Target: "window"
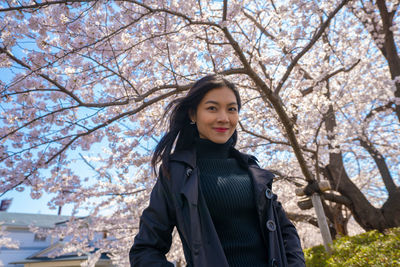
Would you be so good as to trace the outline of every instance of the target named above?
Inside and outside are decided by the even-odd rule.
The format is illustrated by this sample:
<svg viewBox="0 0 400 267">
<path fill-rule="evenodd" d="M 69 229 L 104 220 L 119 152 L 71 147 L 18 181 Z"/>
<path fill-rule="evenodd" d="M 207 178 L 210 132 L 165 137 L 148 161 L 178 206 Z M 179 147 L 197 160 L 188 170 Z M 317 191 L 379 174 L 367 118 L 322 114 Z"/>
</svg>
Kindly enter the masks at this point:
<svg viewBox="0 0 400 267">
<path fill-rule="evenodd" d="M 36 233 L 34 236 L 34 241 L 42 242 L 46 241 L 46 237 L 45 235 Z"/>
</svg>

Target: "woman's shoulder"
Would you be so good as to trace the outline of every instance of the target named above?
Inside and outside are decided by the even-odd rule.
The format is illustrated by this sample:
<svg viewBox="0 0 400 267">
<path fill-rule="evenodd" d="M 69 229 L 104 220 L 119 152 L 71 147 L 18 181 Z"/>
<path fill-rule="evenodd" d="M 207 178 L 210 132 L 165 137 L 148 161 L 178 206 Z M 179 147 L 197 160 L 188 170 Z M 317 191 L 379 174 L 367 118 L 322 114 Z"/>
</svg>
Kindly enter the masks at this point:
<svg viewBox="0 0 400 267">
<path fill-rule="evenodd" d="M 184 163 L 190 166 L 195 166 L 196 156 L 194 149 L 189 149 L 187 150 L 182 150 L 174 151 L 169 157 L 169 162 L 171 163 L 176 162 L 180 163 Z"/>
<path fill-rule="evenodd" d="M 239 161 L 239 162 L 248 166 L 252 166 L 253 165 L 259 167 L 258 162 L 259 162 L 257 158 L 253 155 L 241 152 L 235 148 L 232 147 L 230 154 Z"/>
</svg>

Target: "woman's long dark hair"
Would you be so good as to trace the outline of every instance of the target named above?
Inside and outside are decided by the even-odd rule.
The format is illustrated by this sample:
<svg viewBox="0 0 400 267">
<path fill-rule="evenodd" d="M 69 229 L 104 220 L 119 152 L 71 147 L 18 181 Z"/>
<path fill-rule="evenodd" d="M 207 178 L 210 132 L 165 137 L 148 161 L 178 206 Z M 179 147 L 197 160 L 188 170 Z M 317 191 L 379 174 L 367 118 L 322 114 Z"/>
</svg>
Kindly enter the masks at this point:
<svg viewBox="0 0 400 267">
<path fill-rule="evenodd" d="M 196 125 L 190 124 L 191 121 L 188 113 L 195 113 L 199 104 L 207 92 L 213 89 L 225 87 L 229 88 L 234 92 L 237 102 L 239 112 L 241 107 L 241 101 L 240 96 L 234 84 L 219 75 L 209 75 L 202 78 L 196 82 L 185 96 L 172 101 L 166 108 L 164 115 L 164 118 L 172 108 L 169 121 L 169 129 L 157 145 L 153 154 L 151 162 L 154 171 L 157 175 L 156 166 L 161 160 L 161 169 L 164 176 L 168 178 L 170 177 L 169 164 L 169 160 L 172 148 L 176 139 L 175 151 L 188 149 L 193 145 L 195 138 L 199 136 Z M 235 130 L 232 136 L 233 140 L 233 147 L 236 143 L 237 139 L 237 131 Z"/>
</svg>

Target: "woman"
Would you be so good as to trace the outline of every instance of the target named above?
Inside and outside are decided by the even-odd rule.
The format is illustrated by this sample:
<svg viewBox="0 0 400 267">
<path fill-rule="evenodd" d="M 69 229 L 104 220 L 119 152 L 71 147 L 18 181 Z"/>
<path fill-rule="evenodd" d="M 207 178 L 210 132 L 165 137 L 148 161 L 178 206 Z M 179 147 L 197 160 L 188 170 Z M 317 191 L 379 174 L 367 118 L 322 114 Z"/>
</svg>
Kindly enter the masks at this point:
<svg viewBox="0 0 400 267">
<path fill-rule="evenodd" d="M 169 130 L 156 147 L 152 160 L 153 169 L 161 161 L 159 177 L 151 193 L 149 206 L 144 210 L 140 220 L 140 228 L 130 252 L 131 266 L 173 266 L 164 256 L 170 250 L 172 229 L 176 226 L 182 242 L 187 265 L 195 267 L 262 266 L 305 266 L 303 254 L 295 227 L 287 218 L 280 204 L 271 190 L 273 175 L 269 172 L 260 168 L 255 157 L 244 154 L 234 148 L 237 140 L 236 128 L 241 102 L 239 94 L 234 85 L 219 75 L 209 75 L 196 82 L 185 97 L 173 101 L 168 107 L 166 113 L 172 108 Z M 176 143 L 173 154 L 172 149 L 176 139 Z"/>
</svg>

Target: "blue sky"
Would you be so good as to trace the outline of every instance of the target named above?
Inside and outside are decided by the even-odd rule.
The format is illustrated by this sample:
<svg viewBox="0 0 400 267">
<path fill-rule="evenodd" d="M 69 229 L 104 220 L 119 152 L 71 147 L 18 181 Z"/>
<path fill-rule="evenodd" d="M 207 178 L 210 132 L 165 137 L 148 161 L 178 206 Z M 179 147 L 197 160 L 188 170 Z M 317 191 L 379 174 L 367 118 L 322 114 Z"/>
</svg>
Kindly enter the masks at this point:
<svg viewBox="0 0 400 267">
<path fill-rule="evenodd" d="M 40 199 L 32 199 L 30 196 L 30 188 L 25 187 L 25 191 L 19 192 L 16 190 L 9 191 L 2 196 L 0 200 L 7 199 L 12 199 L 11 205 L 7 211 L 9 212 L 28 213 L 53 214 L 57 214 L 59 209 L 50 209 L 47 204 L 53 196 L 50 194 L 43 194 Z M 88 166 L 82 166 L 83 163 L 82 160 L 74 162 L 74 168 L 80 170 L 80 175 L 83 176 L 93 177 L 94 173 L 90 170 Z M 11 80 L 14 75 L 10 69 L 0 68 L 0 73 L 1 81 L 7 84 Z M 71 215 L 73 205 L 67 205 L 62 208 L 62 215 Z M 84 211 L 82 211 L 77 215 L 86 215 Z"/>
</svg>

